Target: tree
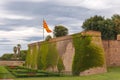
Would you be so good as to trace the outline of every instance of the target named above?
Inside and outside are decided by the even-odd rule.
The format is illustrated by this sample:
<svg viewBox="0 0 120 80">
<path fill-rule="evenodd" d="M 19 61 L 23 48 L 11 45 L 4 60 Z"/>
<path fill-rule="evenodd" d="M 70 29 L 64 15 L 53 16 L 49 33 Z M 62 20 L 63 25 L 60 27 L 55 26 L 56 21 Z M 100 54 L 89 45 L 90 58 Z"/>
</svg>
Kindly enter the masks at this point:
<svg viewBox="0 0 120 80">
<path fill-rule="evenodd" d="M 53 33 L 54 37 L 58 37 L 65 36 L 68 34 L 68 29 L 65 27 L 61 25 L 57 26 L 55 26 L 54 31 Z"/>
<path fill-rule="evenodd" d="M 48 35 L 45 40 L 46 41 L 48 41 L 53 38 L 49 35 Z"/>
<path fill-rule="evenodd" d="M 17 44 L 18 56 L 19 57 L 20 57 L 20 53 L 21 45 L 19 44 Z"/>
<path fill-rule="evenodd" d="M 14 56 L 15 60 L 17 57 L 17 47 L 15 46 L 13 48 Z"/>
<path fill-rule="evenodd" d="M 94 17 L 90 17 L 89 19 L 85 20 L 85 22 L 83 22 L 82 28 L 84 28 L 86 30 L 91 30 L 100 31 L 102 27 L 104 24 L 104 19 L 105 21 L 104 17 L 95 15 Z"/>
<path fill-rule="evenodd" d="M 115 28 L 116 34 L 120 34 L 120 15 L 116 14 L 112 16 L 112 21 L 114 22 L 114 26 Z"/>
<path fill-rule="evenodd" d="M 85 22 L 83 22 L 82 28 L 86 30 L 91 30 L 100 31 L 102 35 L 102 39 L 107 40 L 112 40 L 116 39 L 117 34 L 119 34 L 120 32 L 120 16 L 118 15 L 114 15 L 109 19 L 110 18 L 104 19 L 104 17 L 95 15 L 94 17 L 90 17 L 89 19 L 85 20 Z"/>
<path fill-rule="evenodd" d="M 13 56 L 13 54 L 11 53 L 7 53 L 3 55 L 0 57 L 1 60 L 11 60 Z"/>
<path fill-rule="evenodd" d="M 27 54 L 27 50 L 21 50 L 20 53 L 21 54 L 20 59 L 24 61 L 25 61 Z"/>
<path fill-rule="evenodd" d="M 116 35 L 117 35 L 115 30 L 114 27 L 114 22 L 110 19 L 106 19 L 105 21 L 104 19 L 104 24 L 101 29 L 100 31 L 102 35 L 102 39 L 107 40 L 112 40 L 116 39 Z"/>
</svg>

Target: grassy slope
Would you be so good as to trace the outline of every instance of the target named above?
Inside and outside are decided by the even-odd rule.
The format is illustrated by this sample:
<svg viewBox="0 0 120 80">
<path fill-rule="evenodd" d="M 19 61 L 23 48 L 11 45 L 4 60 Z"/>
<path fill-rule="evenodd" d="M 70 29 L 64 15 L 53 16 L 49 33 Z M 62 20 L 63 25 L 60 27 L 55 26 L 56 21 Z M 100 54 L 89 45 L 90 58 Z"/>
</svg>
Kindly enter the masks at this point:
<svg viewBox="0 0 120 80">
<path fill-rule="evenodd" d="M 4 68 L 6 67 L 0 66 L 0 73 L 10 73 Z"/>
<path fill-rule="evenodd" d="M 49 77 L 35 78 L 18 78 L 15 80 L 120 80 L 120 67 L 117 67 L 113 68 L 109 68 L 107 73 L 94 75 L 86 76 L 72 77 Z"/>
<path fill-rule="evenodd" d="M 0 66 L 0 79 L 3 78 L 3 79 L 6 78 L 14 78 L 14 77 L 4 66 Z"/>
</svg>

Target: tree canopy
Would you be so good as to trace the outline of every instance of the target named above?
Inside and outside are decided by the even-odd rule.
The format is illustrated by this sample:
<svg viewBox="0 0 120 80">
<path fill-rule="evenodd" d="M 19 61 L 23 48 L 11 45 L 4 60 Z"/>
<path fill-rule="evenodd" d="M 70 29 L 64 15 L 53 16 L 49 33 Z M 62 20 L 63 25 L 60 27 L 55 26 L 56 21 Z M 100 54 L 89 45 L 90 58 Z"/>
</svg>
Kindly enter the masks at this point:
<svg viewBox="0 0 120 80">
<path fill-rule="evenodd" d="M 45 38 L 45 41 L 48 41 L 53 38 L 49 35 Z"/>
<path fill-rule="evenodd" d="M 102 16 L 98 16 L 96 15 L 87 19 L 83 22 L 82 28 L 86 30 L 91 30 L 100 31 L 102 35 L 102 39 L 109 40 L 110 39 L 114 40 L 112 39 L 116 39 L 117 34 L 120 34 L 120 15 L 116 14 L 114 15 L 110 18 L 105 18 Z"/>
<path fill-rule="evenodd" d="M 7 53 L 3 54 L 0 58 L 2 60 L 11 60 L 13 56 L 13 54 L 11 53 Z"/>
<path fill-rule="evenodd" d="M 68 29 L 65 27 L 61 25 L 57 25 L 59 26 L 55 26 L 54 31 L 53 33 L 54 37 L 58 37 L 65 36 L 68 34 Z"/>
<path fill-rule="evenodd" d="M 20 53 L 20 60 L 21 60 L 25 61 L 27 54 L 27 50 L 21 50 Z"/>
</svg>

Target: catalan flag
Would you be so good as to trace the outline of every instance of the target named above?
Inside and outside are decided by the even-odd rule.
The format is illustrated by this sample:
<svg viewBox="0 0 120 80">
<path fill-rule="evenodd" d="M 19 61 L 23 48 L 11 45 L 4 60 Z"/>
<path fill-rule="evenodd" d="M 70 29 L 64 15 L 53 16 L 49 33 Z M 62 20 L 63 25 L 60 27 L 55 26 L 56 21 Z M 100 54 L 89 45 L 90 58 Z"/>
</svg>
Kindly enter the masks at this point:
<svg viewBox="0 0 120 80">
<path fill-rule="evenodd" d="M 43 20 L 43 27 L 48 33 L 52 32 L 49 28 L 45 20 Z"/>
</svg>

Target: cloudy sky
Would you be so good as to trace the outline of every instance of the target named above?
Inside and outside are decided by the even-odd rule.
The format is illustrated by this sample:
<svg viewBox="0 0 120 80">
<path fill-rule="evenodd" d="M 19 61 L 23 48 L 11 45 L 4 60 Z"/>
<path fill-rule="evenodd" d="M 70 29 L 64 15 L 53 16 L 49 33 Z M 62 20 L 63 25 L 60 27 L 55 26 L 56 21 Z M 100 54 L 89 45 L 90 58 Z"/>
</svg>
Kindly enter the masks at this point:
<svg viewBox="0 0 120 80">
<path fill-rule="evenodd" d="M 82 30 L 81 26 L 83 21 L 88 18 L 95 15 L 99 15 L 107 17 L 111 17 L 114 14 L 120 14 L 120 0 L 0 0 L 0 57 L 3 53 L 7 53 L 12 52 L 13 46 L 20 43 L 22 45 L 22 49 L 27 49 L 27 44 L 28 44 L 35 41 L 41 41 L 42 39 L 42 22 L 43 18 L 46 20 L 51 30 L 52 29 L 53 29 L 55 25 L 62 25 L 66 26 L 69 30 L 69 34 L 77 33 L 81 31 L 83 31 Z M 45 35 L 48 35 L 46 32 Z"/>
</svg>

